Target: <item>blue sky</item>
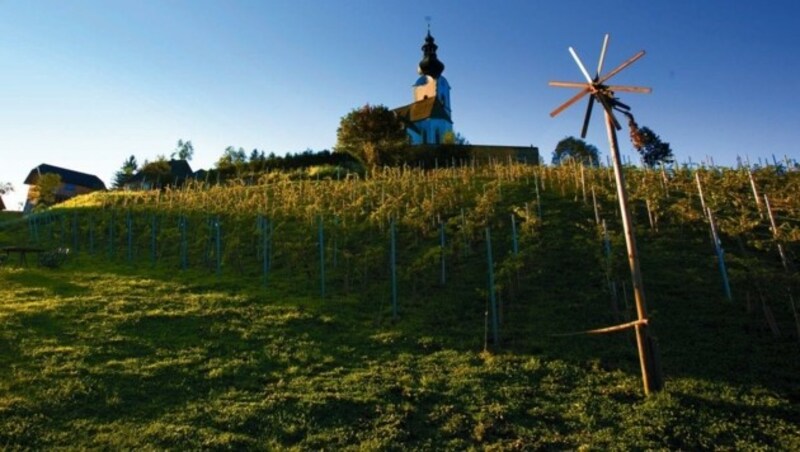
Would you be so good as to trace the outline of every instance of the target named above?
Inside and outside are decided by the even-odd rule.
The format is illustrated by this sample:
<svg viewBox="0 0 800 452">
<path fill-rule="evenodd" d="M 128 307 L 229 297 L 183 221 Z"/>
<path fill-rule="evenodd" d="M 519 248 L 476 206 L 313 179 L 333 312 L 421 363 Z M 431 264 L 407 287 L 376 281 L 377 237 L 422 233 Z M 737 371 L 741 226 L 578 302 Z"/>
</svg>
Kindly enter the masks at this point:
<svg viewBox="0 0 800 452">
<path fill-rule="evenodd" d="M 651 128 L 670 144 L 681 162 L 713 158 L 717 164 L 735 165 L 737 154 L 755 161 L 775 156 L 800 159 L 794 131 L 800 126 L 800 54 L 796 18 L 800 7 L 789 1 L 773 1 L 760 6 L 751 1 L 558 1 L 383 1 L 379 0 L 209 1 L 191 0 L 77 1 L 0 0 L 0 181 L 13 183 L 17 192 L 4 197 L 8 208 L 16 208 L 27 188 L 22 182 L 31 169 L 43 162 L 97 175 L 107 183 L 129 154 L 141 161 L 172 153 L 177 139 L 192 140 L 196 149 L 192 168 L 210 167 L 229 145 L 279 154 L 333 148 L 340 117 L 364 103 L 398 106 L 410 103 L 428 17 L 452 91 L 454 128 L 474 144 L 537 145 L 547 160 L 559 139 L 579 133 L 585 106 L 582 102 L 554 119 L 547 114 L 573 94 L 572 90 L 547 87 L 548 80 L 582 80 L 566 48 L 573 45 L 589 67 L 595 67 L 604 33 L 612 33 L 605 67 L 609 70 L 643 48 L 648 54 L 612 81 L 653 87 L 652 95 L 622 94 L 620 99 L 631 106 L 639 124 Z M 608 147 L 600 115 L 596 115 L 586 141 L 596 145 L 605 159 Z M 632 156 L 630 143 L 621 135 L 624 151 Z"/>
</svg>

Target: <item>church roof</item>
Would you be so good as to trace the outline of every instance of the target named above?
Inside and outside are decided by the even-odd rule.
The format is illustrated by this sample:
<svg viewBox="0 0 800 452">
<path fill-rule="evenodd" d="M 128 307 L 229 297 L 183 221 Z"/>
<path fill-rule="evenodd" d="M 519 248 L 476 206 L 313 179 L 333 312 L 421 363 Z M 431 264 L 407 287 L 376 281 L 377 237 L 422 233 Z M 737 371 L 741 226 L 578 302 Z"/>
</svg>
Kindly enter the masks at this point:
<svg viewBox="0 0 800 452">
<path fill-rule="evenodd" d="M 441 75 L 445 67 L 443 63 L 438 58 L 436 52 L 438 48 L 433 37 L 431 35 L 429 30 L 425 39 L 425 43 L 422 47 L 423 53 L 423 58 L 419 64 L 419 70 L 421 74 L 428 75 L 436 79 Z"/>
<path fill-rule="evenodd" d="M 419 101 L 394 109 L 395 114 L 404 121 L 411 123 L 428 119 L 444 119 L 452 122 L 451 118 L 438 98 L 434 97 L 430 97 Z"/>
</svg>

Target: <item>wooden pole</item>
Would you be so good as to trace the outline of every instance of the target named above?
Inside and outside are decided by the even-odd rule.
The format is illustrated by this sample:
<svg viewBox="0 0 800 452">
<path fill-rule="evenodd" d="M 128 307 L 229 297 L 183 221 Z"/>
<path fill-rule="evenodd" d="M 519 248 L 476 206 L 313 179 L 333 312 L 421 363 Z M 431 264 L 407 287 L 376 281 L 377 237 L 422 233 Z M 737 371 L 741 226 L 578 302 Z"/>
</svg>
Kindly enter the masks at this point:
<svg viewBox="0 0 800 452">
<path fill-rule="evenodd" d="M 618 143 L 612 116 L 609 111 L 605 109 L 605 119 L 614 170 L 617 191 L 628 255 L 629 266 L 631 273 L 638 319 L 640 323 L 636 325 L 635 330 L 644 390 L 646 396 L 663 388 L 663 380 L 659 363 L 659 357 L 653 340 L 648 334 L 646 299 L 641 273 L 636 242 L 630 212 L 628 208 L 627 194 L 618 147 Z"/>
<path fill-rule="evenodd" d="M 747 170 L 751 187 L 756 204 L 759 214 L 762 220 L 764 219 L 764 216 L 760 198 L 757 189 L 752 173 L 748 164 Z"/>
<path fill-rule="evenodd" d="M 789 262 L 786 255 L 783 247 L 779 240 L 778 230 L 772 209 L 769 200 L 768 196 L 764 193 L 764 199 L 773 235 L 773 238 L 776 244 L 781 260 L 783 266 L 786 272 L 790 272 Z"/>
<path fill-rule="evenodd" d="M 695 178 L 696 182 L 701 203 L 703 213 L 704 217 L 708 218 L 708 210 L 705 202 L 704 195 L 700 178 L 699 172 L 695 172 Z"/>
</svg>

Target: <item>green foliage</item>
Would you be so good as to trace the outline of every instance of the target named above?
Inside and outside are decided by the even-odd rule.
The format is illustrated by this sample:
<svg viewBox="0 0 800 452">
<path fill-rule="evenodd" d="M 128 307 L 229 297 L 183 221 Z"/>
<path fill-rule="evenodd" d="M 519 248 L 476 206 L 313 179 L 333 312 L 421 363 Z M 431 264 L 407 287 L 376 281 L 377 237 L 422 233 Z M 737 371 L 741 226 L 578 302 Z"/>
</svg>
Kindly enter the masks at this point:
<svg viewBox="0 0 800 452">
<path fill-rule="evenodd" d="M 39 264 L 43 267 L 54 269 L 60 267 L 65 261 L 70 252 L 69 248 L 60 248 L 53 250 L 44 252 L 39 254 Z"/>
<path fill-rule="evenodd" d="M 385 167 L 364 180 L 357 177 L 297 179 L 276 171 L 250 185 L 242 180 L 211 186 L 197 182 L 171 191 L 98 193 L 75 199 L 45 213 L 0 224 L 0 240 L 15 242 L 30 239 L 35 224 L 43 248 L 72 243 L 74 218 L 80 250 L 57 271 L 6 263 L 0 269 L 0 444 L 10 449 L 383 449 L 436 450 L 518 449 L 679 450 L 797 450 L 800 446 L 797 395 L 797 337 L 786 288 L 798 289 L 798 274 L 786 274 L 779 265 L 769 229 L 755 208 L 746 171 L 625 168 L 653 326 L 657 330 L 667 382 L 664 392 L 643 398 L 633 334 L 558 336 L 562 333 L 618 324 L 633 318 L 624 237 L 617 215 L 612 173 L 608 167 L 494 165 L 426 170 Z M 768 193 L 779 220 L 779 238 L 791 257 L 800 252 L 800 173 L 754 172 L 758 187 Z M 716 264 L 696 193 L 696 173 L 704 184 L 707 203 L 718 215 L 735 294 L 734 303 L 723 301 Z M 496 267 L 501 343 L 483 352 L 486 317 L 485 227 L 491 228 Z M 389 320 L 388 223 L 396 220 L 400 316 Z M 596 195 L 599 216 L 607 222 L 613 259 L 607 263 L 590 196 L 584 204 L 580 176 Z M 272 259 L 265 287 L 258 215 L 271 221 Z M 319 299 L 318 219 L 323 218 L 328 299 Z M 209 219 L 220 221 L 222 273 L 216 276 Z M 180 218 L 186 218 L 190 269 L 179 271 Z M 764 306 L 769 306 L 783 335 L 774 339 L 764 318 Z M 511 255 L 510 215 L 515 214 L 520 253 Z M 156 264 L 149 259 L 153 218 L 158 217 Z M 658 231 L 648 227 L 646 205 L 660 214 Z M 126 214 L 131 213 L 132 259 L 127 259 Z M 615 311 L 606 277 L 613 279 L 619 295 Z M 448 284 L 439 283 L 441 257 L 445 257 Z M 440 248 L 439 224 L 445 224 L 446 245 Z M 93 255 L 87 247 L 90 230 L 97 242 Z"/>
<path fill-rule="evenodd" d="M 191 140 L 184 141 L 180 138 L 176 144 L 176 148 L 171 155 L 171 159 L 184 160 L 191 161 L 193 157 L 194 152 L 194 148 Z"/>
<path fill-rule="evenodd" d="M 228 146 L 216 163 L 215 167 L 221 172 L 226 173 L 234 173 L 242 171 L 245 167 L 247 162 L 247 155 L 244 149 L 240 146 L 237 150 L 234 146 Z"/>
<path fill-rule="evenodd" d="M 556 147 L 553 152 L 552 163 L 558 165 L 573 161 L 589 166 L 597 166 L 599 163 L 599 151 L 594 145 L 588 144 L 583 140 L 573 137 L 566 137 L 557 143 Z"/>
<path fill-rule="evenodd" d="M 0 183 L 0 195 L 15 191 L 14 190 L 13 186 L 11 183 L 1 182 Z"/>
<path fill-rule="evenodd" d="M 152 162 L 145 161 L 140 171 L 143 175 L 145 179 L 155 186 L 166 186 L 173 182 L 170 165 L 165 156 L 160 155 Z"/>
<path fill-rule="evenodd" d="M 36 186 L 36 206 L 42 208 L 50 206 L 56 203 L 58 192 L 62 184 L 62 180 L 60 175 L 53 173 L 46 173 L 38 176 L 35 186 Z"/>
<path fill-rule="evenodd" d="M 673 153 L 669 144 L 661 140 L 660 137 L 647 127 L 638 128 L 638 138 L 635 144 L 636 149 L 641 155 L 645 164 L 649 167 L 655 167 L 660 163 L 664 163 L 668 164 L 673 162 Z"/>
<path fill-rule="evenodd" d="M 447 131 L 444 135 L 442 143 L 446 145 L 468 145 L 469 141 L 463 136 L 459 133 L 454 133 L 451 131 Z"/>
<path fill-rule="evenodd" d="M 120 189 L 124 187 L 127 182 L 130 181 L 138 169 L 138 164 L 136 159 L 134 155 L 132 155 L 126 160 L 125 160 L 120 170 L 115 173 L 114 180 L 111 186 L 116 189 Z"/>
<path fill-rule="evenodd" d="M 355 109 L 342 118 L 337 133 L 337 143 L 334 151 L 350 154 L 368 167 L 387 165 L 392 165 L 400 159 L 402 151 L 406 147 L 408 139 L 402 123 L 393 112 L 383 105 L 368 105 Z"/>
</svg>

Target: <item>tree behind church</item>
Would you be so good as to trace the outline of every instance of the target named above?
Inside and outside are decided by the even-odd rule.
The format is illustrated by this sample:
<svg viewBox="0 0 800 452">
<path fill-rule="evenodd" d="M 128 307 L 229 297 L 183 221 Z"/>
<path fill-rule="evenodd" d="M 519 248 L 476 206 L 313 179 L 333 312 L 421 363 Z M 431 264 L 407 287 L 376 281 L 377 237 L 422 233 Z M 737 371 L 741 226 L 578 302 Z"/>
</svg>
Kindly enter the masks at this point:
<svg viewBox="0 0 800 452">
<path fill-rule="evenodd" d="M 558 142 L 553 153 L 552 163 L 556 165 L 564 163 L 568 161 L 577 161 L 585 165 L 596 166 L 599 162 L 598 149 L 593 145 L 589 144 L 582 140 L 574 137 L 567 137 Z"/>
<path fill-rule="evenodd" d="M 352 111 L 342 118 L 337 133 L 337 143 L 334 151 L 350 154 L 368 168 L 384 165 L 391 165 L 400 161 L 401 154 L 407 145 L 408 140 L 404 126 L 392 111 L 382 105 L 366 105 Z"/>
</svg>

